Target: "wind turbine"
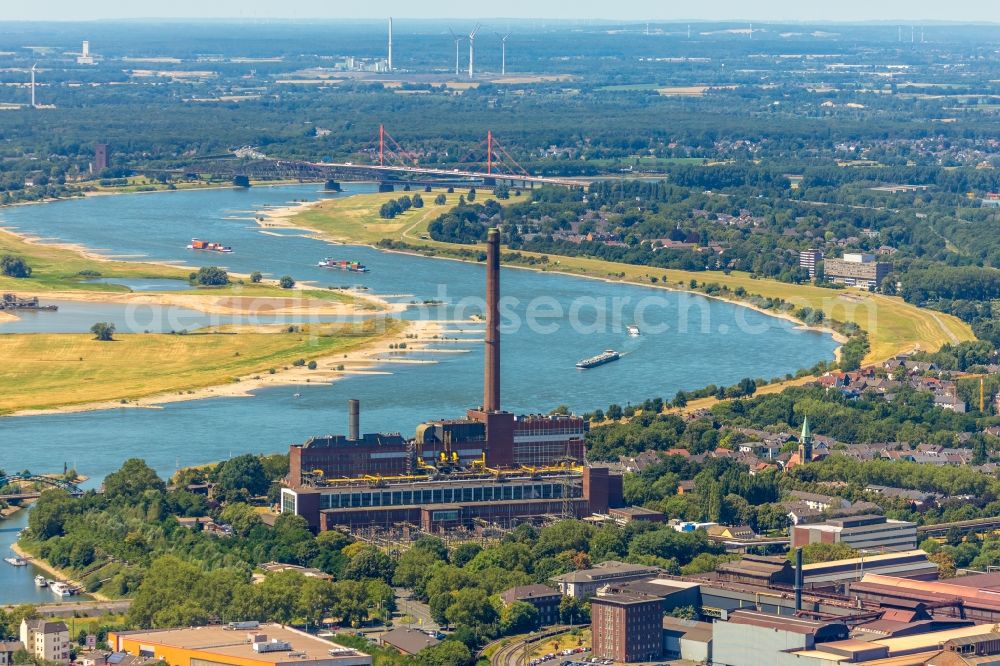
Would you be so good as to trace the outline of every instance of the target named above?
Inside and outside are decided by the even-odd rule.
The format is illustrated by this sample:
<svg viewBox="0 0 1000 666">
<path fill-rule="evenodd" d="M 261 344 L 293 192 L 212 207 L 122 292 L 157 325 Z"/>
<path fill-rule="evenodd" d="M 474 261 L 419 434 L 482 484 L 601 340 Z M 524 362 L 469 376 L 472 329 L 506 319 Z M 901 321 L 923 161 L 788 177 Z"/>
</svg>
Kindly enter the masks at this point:
<svg viewBox="0 0 1000 666">
<path fill-rule="evenodd" d="M 31 69 L 31 83 L 30 87 L 31 89 L 31 107 L 36 109 L 36 73 L 37 63 L 34 63 Z"/>
<path fill-rule="evenodd" d="M 496 34 L 501 39 L 502 51 L 502 63 L 501 74 L 502 76 L 506 74 L 506 43 L 511 33 L 504 35 Z"/>
<path fill-rule="evenodd" d="M 460 49 L 460 44 L 462 37 L 455 34 L 453 30 L 449 26 L 449 31 L 455 42 L 455 76 L 458 77 L 460 64 L 459 65 Z"/>
<path fill-rule="evenodd" d="M 480 28 L 480 24 L 476 24 L 475 28 L 469 34 L 469 66 L 468 75 L 471 80 L 474 76 L 474 40 Z"/>
</svg>

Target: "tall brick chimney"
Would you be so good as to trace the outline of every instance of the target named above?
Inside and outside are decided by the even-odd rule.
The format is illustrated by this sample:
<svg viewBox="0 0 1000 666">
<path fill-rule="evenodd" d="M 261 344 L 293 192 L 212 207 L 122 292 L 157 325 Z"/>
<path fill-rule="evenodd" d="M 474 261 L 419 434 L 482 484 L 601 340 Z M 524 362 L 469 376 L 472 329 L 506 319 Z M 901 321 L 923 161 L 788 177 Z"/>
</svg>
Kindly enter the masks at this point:
<svg viewBox="0 0 1000 666">
<path fill-rule="evenodd" d="M 486 311 L 484 387 L 483 410 L 488 413 L 500 411 L 500 349 L 499 326 L 500 270 L 500 238 L 498 229 L 492 228 L 488 231 L 486 269 Z"/>
</svg>

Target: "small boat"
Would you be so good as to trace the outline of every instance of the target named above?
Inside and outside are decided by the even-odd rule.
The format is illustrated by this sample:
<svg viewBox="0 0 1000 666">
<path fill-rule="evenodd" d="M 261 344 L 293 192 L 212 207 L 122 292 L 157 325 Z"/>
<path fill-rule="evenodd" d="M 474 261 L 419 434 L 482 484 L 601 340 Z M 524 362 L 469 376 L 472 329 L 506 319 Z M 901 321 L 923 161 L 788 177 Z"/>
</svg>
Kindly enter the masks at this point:
<svg viewBox="0 0 1000 666">
<path fill-rule="evenodd" d="M 70 597 L 73 593 L 73 589 L 67 584 L 59 581 L 50 583 L 49 587 L 52 592 L 58 596 L 63 597 Z"/>
<path fill-rule="evenodd" d="M 294 393 L 293 396 L 294 398 L 298 398 L 302 396 L 301 395 L 300 393 Z"/>
<path fill-rule="evenodd" d="M 358 273 L 366 273 L 370 270 L 364 265 L 355 261 L 343 260 L 339 260 L 331 258 L 325 258 L 316 265 L 321 268 L 325 268 L 341 270 Z"/>
<path fill-rule="evenodd" d="M 22 567 L 27 566 L 28 562 L 25 559 L 18 556 L 11 556 L 4 558 L 4 561 L 13 566 L 18 567 Z"/>
<path fill-rule="evenodd" d="M 220 243 L 205 241 L 197 239 L 192 239 L 190 244 L 187 245 L 187 249 L 206 251 L 210 251 L 222 253 L 233 253 L 232 247 L 223 245 Z"/>
<path fill-rule="evenodd" d="M 628 325 L 627 328 L 627 332 L 630 337 L 640 337 L 640 328 L 636 325 Z"/>
<path fill-rule="evenodd" d="M 621 356 L 619 352 L 609 349 L 596 356 L 579 361 L 576 365 L 577 368 L 582 369 L 589 369 L 608 363 L 619 360 Z"/>
<path fill-rule="evenodd" d="M 34 579 L 35 586 L 40 588 L 44 588 L 48 587 L 48 582 L 42 575 L 37 575 Z"/>
</svg>

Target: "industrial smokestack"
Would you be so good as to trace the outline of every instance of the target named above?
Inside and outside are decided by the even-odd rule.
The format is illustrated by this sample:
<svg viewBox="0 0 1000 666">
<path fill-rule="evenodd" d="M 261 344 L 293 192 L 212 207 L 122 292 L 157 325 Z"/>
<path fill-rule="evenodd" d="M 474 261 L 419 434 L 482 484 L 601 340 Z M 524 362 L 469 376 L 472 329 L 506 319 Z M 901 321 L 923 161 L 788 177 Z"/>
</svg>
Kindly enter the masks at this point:
<svg viewBox="0 0 1000 666">
<path fill-rule="evenodd" d="M 803 575 L 803 552 L 801 547 L 796 549 L 795 560 L 795 582 L 794 586 L 795 600 L 795 608 L 796 612 L 801 611 L 802 607 Z"/>
<path fill-rule="evenodd" d="M 359 400 L 355 399 L 350 399 L 348 402 L 349 420 L 349 426 L 348 439 L 351 441 L 356 441 L 360 439 L 359 416 Z"/>
<path fill-rule="evenodd" d="M 393 21 L 392 17 L 389 17 L 388 24 L 388 49 L 387 68 L 389 72 L 393 72 Z"/>
<path fill-rule="evenodd" d="M 499 326 L 500 270 L 500 238 L 498 229 L 492 228 L 488 231 L 486 269 L 486 313 L 484 396 L 483 407 L 485 412 L 496 412 L 500 410 L 500 349 Z"/>
</svg>

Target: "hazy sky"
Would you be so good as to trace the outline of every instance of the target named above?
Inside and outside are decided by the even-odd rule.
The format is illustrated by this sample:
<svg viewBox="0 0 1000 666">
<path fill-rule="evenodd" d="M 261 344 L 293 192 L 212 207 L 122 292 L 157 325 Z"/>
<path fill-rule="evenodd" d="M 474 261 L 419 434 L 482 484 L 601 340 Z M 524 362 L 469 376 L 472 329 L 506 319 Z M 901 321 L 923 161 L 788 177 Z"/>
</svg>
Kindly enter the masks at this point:
<svg viewBox="0 0 1000 666">
<path fill-rule="evenodd" d="M 457 2 L 453 0 L 383 0 L 377 3 L 354 0 L 294 0 L 287 2 L 272 0 L 169 0 L 165 2 L 145 2 L 137 0 L 0 0 L 0 19 L 86 20 L 112 18 L 200 17 L 287 18 L 374 18 L 384 16 L 434 18 L 601 18 L 631 20 L 746 19 L 777 21 L 824 20 L 847 21 L 887 20 L 913 21 L 932 20 L 977 22 L 1000 21 L 1000 0 L 835 0 L 703 0 L 696 2 L 673 0 L 628 0 L 624 2 L 601 0 L 511 0 L 491 5 L 475 2 Z"/>
</svg>

